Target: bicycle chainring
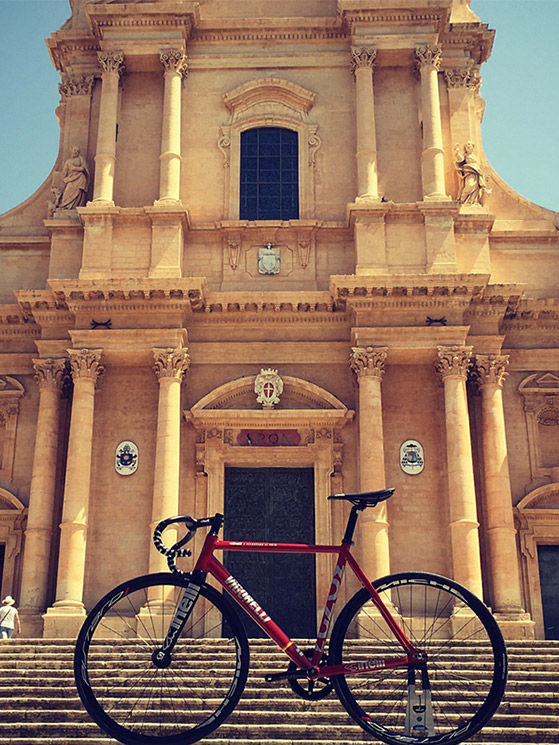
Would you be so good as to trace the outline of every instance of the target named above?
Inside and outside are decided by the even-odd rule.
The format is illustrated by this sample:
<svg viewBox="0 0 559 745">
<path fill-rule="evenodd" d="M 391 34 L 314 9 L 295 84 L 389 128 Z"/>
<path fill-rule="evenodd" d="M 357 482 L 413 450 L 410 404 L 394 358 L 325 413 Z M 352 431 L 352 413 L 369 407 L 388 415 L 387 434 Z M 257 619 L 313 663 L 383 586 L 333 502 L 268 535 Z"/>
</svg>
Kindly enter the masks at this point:
<svg viewBox="0 0 559 745">
<path fill-rule="evenodd" d="M 308 700 L 320 700 L 328 696 L 333 689 L 333 684 L 329 678 L 321 678 L 316 680 L 292 679 L 288 679 L 288 682 L 293 691 L 302 698 Z M 297 665 L 291 661 L 288 667 L 288 671 L 293 671 L 298 669 Z M 313 650 L 305 650 L 304 653 L 308 659 L 312 659 L 313 654 Z M 327 664 L 324 657 L 320 660 L 320 664 Z"/>
</svg>

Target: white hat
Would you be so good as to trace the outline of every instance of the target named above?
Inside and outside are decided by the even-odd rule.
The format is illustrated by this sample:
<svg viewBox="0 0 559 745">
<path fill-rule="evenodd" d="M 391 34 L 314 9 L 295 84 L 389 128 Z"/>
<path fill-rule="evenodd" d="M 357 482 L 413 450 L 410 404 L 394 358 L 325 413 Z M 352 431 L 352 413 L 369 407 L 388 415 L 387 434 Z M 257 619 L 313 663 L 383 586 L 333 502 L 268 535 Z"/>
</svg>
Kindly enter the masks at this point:
<svg viewBox="0 0 559 745">
<path fill-rule="evenodd" d="M 2 604 L 12 605 L 15 604 L 15 600 L 9 595 L 2 600 Z"/>
</svg>

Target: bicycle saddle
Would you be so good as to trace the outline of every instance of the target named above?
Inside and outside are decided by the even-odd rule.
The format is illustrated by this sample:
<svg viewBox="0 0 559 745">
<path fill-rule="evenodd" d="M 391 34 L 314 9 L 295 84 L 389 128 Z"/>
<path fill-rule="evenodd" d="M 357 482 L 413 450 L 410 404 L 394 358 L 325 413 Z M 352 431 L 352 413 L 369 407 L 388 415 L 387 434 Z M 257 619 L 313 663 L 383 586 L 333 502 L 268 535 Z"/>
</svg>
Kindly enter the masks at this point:
<svg viewBox="0 0 559 745">
<path fill-rule="evenodd" d="M 395 488 L 388 488 L 382 490 L 359 493 L 347 493 L 335 494 L 328 497 L 328 499 L 346 500 L 355 505 L 360 505 L 366 507 L 373 507 L 377 504 L 390 498 L 395 493 Z"/>
</svg>

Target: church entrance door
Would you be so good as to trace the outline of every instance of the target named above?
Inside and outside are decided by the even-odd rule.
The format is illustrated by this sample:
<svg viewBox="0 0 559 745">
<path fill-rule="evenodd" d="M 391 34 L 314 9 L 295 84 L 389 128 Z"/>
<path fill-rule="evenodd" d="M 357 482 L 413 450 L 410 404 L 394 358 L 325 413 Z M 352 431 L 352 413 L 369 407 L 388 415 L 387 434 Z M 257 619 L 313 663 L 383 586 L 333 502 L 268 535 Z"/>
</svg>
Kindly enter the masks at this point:
<svg viewBox="0 0 559 745">
<path fill-rule="evenodd" d="M 538 556 L 545 633 L 545 638 L 551 640 L 559 640 L 559 545 L 538 545 Z"/>
<path fill-rule="evenodd" d="M 314 472 L 312 468 L 225 468 L 224 537 L 229 540 L 300 543 L 315 543 L 314 509 Z M 225 565 L 240 583 L 291 638 L 316 638 L 316 580 L 314 555 L 240 552 L 226 552 Z M 263 637 L 263 632 L 243 613 L 243 620 L 249 637 Z"/>
</svg>

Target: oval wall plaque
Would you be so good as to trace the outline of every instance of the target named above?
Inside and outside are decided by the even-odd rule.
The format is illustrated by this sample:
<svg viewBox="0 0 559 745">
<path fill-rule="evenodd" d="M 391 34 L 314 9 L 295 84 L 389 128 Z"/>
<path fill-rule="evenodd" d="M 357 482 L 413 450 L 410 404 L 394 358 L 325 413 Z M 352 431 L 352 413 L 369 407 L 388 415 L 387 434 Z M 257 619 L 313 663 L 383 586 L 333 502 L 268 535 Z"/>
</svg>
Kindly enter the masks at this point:
<svg viewBox="0 0 559 745">
<path fill-rule="evenodd" d="M 137 445 L 130 441 L 123 441 L 116 447 L 115 458 L 115 470 L 121 475 L 127 476 L 132 474 L 137 470 L 139 457 L 139 453 Z"/>
<path fill-rule="evenodd" d="M 405 473 L 411 475 L 416 475 L 422 472 L 424 468 L 424 453 L 422 445 L 417 441 L 410 439 L 404 442 L 400 447 L 400 466 Z"/>
</svg>

